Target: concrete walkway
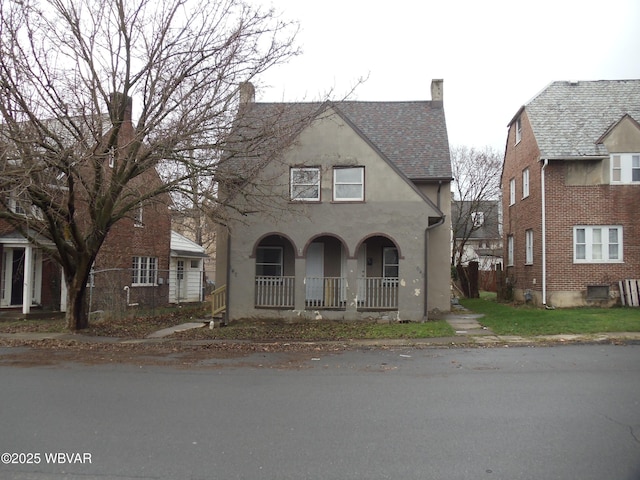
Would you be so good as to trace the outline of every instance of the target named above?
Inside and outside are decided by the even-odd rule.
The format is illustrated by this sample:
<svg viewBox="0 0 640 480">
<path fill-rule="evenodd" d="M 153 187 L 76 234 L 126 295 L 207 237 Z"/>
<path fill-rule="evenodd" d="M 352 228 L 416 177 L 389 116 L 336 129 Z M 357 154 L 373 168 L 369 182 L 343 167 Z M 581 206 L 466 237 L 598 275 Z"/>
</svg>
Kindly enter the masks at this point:
<svg viewBox="0 0 640 480">
<path fill-rule="evenodd" d="M 178 325 L 160 330 L 152 333 L 145 337 L 149 339 L 154 339 L 163 338 L 171 335 L 175 333 L 197 328 L 203 328 L 207 323 L 203 321 L 201 322 L 191 322 Z"/>
</svg>

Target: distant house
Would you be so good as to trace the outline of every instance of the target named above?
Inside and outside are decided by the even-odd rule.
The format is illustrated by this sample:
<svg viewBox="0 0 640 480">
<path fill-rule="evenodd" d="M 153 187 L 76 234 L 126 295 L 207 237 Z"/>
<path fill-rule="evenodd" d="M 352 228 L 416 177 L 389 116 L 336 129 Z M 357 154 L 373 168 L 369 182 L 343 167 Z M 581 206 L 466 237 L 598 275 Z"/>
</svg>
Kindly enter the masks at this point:
<svg viewBox="0 0 640 480">
<path fill-rule="evenodd" d="M 207 257 L 205 248 L 174 231 L 171 231 L 171 251 L 169 287 L 169 303 L 199 302 L 204 300 L 203 296 L 204 280 L 204 261 Z"/>
<path fill-rule="evenodd" d="M 217 233 L 217 287 L 228 286 L 227 318 L 346 319 L 381 318 L 422 321 L 433 311 L 448 311 L 450 307 L 450 196 L 451 164 L 442 97 L 442 81 L 433 81 L 431 101 L 397 102 L 331 102 L 312 104 L 255 103 L 252 86 L 246 84 L 241 94 L 242 107 L 259 123 L 266 118 L 286 118 L 303 111 L 309 120 L 292 129 L 290 145 L 271 160 L 263 163 L 256 184 L 271 185 L 269 203 L 278 207 L 276 213 L 261 212 L 239 216 L 230 211 L 228 226 Z"/>
<path fill-rule="evenodd" d="M 91 309 L 111 309 L 117 306 L 136 305 L 167 305 L 169 292 L 170 218 L 168 207 L 168 198 L 159 198 L 141 204 L 132 214 L 121 219 L 112 226 L 95 261 L 92 275 L 88 286 L 90 290 L 89 299 Z M 66 287 L 60 266 L 13 228 L 6 221 L 0 220 L 0 308 L 21 309 L 24 314 L 30 313 L 32 308 L 56 311 L 66 311 Z M 14 212 L 24 215 L 25 223 L 33 220 L 37 212 L 32 211 L 30 205 L 13 192 L 2 192 L 10 198 L 9 206 Z M 135 189 L 156 184 L 162 180 L 153 168 L 142 173 L 130 186 Z M 121 136 L 134 135 L 131 117 L 131 102 L 129 98 L 126 111 L 127 117 L 120 132 Z M 78 211 L 82 212 L 83 202 L 79 202 Z"/>
<path fill-rule="evenodd" d="M 640 223 L 637 219 L 640 191 L 640 80 L 609 80 L 605 81 L 554 81 L 518 110 L 510 122 L 501 182 L 503 198 L 505 260 L 507 277 L 518 299 L 529 299 L 538 304 L 559 307 L 595 304 L 610 305 L 620 302 L 619 281 L 640 277 Z"/>
<path fill-rule="evenodd" d="M 459 256 L 461 265 L 467 265 L 472 261 L 478 262 L 480 271 L 488 271 L 495 270 L 497 264 L 502 262 L 503 249 L 500 228 L 500 204 L 499 200 L 491 201 L 454 201 L 452 203 L 452 222 L 455 252 L 454 257 Z"/>
</svg>

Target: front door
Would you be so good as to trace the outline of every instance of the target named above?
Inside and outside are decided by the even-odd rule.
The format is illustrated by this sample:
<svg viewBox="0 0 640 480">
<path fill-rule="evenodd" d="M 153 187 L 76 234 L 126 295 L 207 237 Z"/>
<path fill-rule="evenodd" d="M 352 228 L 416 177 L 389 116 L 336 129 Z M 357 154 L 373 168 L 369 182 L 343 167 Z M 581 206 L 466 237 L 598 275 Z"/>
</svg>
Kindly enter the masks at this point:
<svg viewBox="0 0 640 480">
<path fill-rule="evenodd" d="M 367 263 L 366 256 L 367 249 L 366 248 L 366 244 L 363 243 L 360 247 L 358 251 L 357 261 L 358 277 L 358 300 L 359 304 L 365 304 L 367 295 L 366 294 L 367 290 L 366 279 L 367 275 L 366 274 Z"/>
<path fill-rule="evenodd" d="M 10 297 L 11 301 L 10 305 L 22 305 L 23 301 L 24 270 L 25 249 L 23 248 L 16 248 L 11 251 L 13 252 L 11 264 L 11 293 Z"/>
<path fill-rule="evenodd" d="M 316 305 L 323 301 L 324 297 L 324 244 L 319 242 L 315 242 L 310 244 L 307 251 L 306 264 L 306 301 Z"/>
</svg>

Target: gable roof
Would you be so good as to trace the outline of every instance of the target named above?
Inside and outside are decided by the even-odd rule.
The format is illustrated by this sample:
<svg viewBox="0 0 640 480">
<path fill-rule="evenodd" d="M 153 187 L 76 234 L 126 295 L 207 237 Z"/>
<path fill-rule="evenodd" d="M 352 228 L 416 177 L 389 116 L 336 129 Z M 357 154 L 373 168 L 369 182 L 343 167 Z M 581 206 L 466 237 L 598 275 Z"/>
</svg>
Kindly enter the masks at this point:
<svg viewBox="0 0 640 480">
<path fill-rule="evenodd" d="M 343 102 L 307 103 L 251 103 L 246 106 L 252 111 L 247 118 L 274 119 L 282 119 L 281 124 L 298 127 L 293 129 L 291 133 L 295 136 L 308 122 L 304 118 L 311 120 L 330 108 L 335 109 L 343 118 L 349 122 L 382 154 L 390 161 L 408 178 L 412 180 L 451 179 L 451 167 L 449 145 L 443 106 L 442 101 L 376 102 L 344 101 Z M 304 119 L 296 122 L 295 118 Z"/>
<path fill-rule="evenodd" d="M 500 205 L 498 200 L 468 201 L 452 200 L 452 227 L 455 238 L 484 239 L 501 239 L 499 227 L 499 213 Z M 481 212 L 483 215 L 483 223 L 477 227 L 472 226 L 473 218 L 472 212 Z"/>
<path fill-rule="evenodd" d="M 598 143 L 602 136 L 606 132 L 626 114 L 637 120 L 640 119 L 640 80 L 601 80 L 599 81 L 557 81 L 552 83 L 522 107 L 509 124 L 513 123 L 523 109 L 525 110 L 537 142 L 541 158 L 558 158 L 592 156 L 600 157 L 608 155 L 606 147 Z"/>
</svg>

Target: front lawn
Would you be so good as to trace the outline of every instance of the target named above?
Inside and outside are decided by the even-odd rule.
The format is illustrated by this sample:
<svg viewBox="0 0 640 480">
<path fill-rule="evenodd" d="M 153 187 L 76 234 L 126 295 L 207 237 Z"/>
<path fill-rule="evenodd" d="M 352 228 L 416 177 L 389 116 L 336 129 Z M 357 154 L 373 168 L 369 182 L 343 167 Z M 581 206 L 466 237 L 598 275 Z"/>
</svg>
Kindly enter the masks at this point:
<svg viewBox="0 0 640 480">
<path fill-rule="evenodd" d="M 479 319 L 480 323 L 499 335 L 516 335 L 521 336 L 567 334 L 587 334 L 613 332 L 640 332 L 640 308 L 625 307 L 615 308 L 581 308 L 548 310 L 525 305 L 513 305 L 499 303 L 492 299 L 481 298 L 479 299 L 463 299 L 459 302 L 471 311 L 486 315 Z"/>
</svg>

